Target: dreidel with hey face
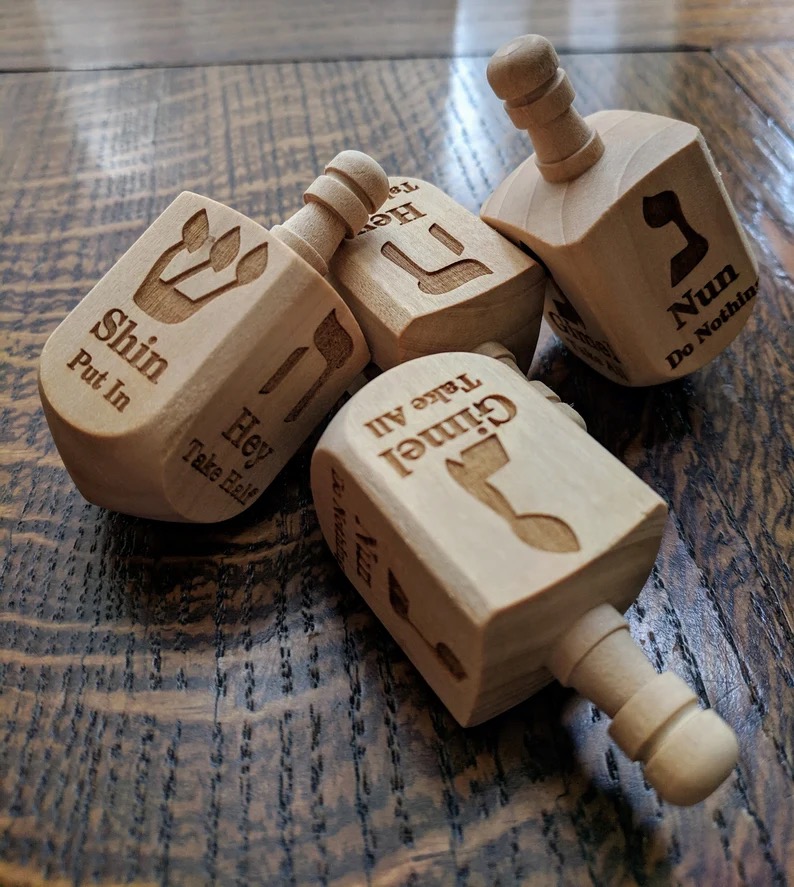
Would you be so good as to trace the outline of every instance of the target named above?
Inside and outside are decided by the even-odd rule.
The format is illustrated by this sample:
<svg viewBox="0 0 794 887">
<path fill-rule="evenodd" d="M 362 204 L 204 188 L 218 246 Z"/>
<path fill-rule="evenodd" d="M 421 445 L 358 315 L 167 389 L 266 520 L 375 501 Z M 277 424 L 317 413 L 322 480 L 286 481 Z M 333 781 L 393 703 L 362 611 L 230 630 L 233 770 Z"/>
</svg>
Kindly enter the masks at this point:
<svg viewBox="0 0 794 887">
<path fill-rule="evenodd" d="M 698 369 L 726 348 L 748 319 L 758 287 L 758 266 L 704 140 L 696 126 L 657 115 L 622 110 L 598 112 L 582 119 L 572 106 L 575 93 L 549 41 L 532 34 L 510 42 L 495 53 L 488 66 L 488 80 L 515 126 L 528 132 L 536 152 L 505 179 L 483 205 L 480 217 L 506 236 L 528 247 L 547 267 L 557 286 L 550 288 L 544 313 L 553 329 L 574 353 L 609 379 L 630 386 L 665 382 Z"/>
<path fill-rule="evenodd" d="M 385 370 L 422 355 L 467 349 L 491 356 L 522 375 L 534 355 L 542 313 L 545 288 L 550 282 L 541 265 L 431 183 L 411 177 L 390 177 L 389 198 L 355 237 L 347 240 L 335 254 L 331 267 L 331 279 L 353 313 L 366 336 L 375 365 Z M 530 384 L 584 428 L 583 419 L 543 383 L 534 381 Z M 456 386 L 452 383 L 427 395 L 431 402 L 442 401 Z"/>
<path fill-rule="evenodd" d="M 365 154 L 347 150 L 338 155 L 305 193 L 305 206 L 286 223 L 269 230 L 228 207 L 187 191 L 176 199 L 51 335 L 41 355 L 39 379 L 41 399 L 56 445 L 80 492 L 91 502 L 121 512 L 164 520 L 210 522 L 233 517 L 257 498 L 370 359 L 367 344 L 349 309 L 324 277 L 329 259 L 345 236 L 353 236 L 388 195 L 388 180 L 379 165 Z"/>
<path fill-rule="evenodd" d="M 470 350 L 487 340 L 500 341 L 514 353 L 523 370 L 529 366 L 537 340 L 547 278 L 543 267 L 431 183 L 411 177 L 391 177 L 389 198 L 352 239 L 348 239 L 337 252 L 331 264 L 331 278 L 364 332 L 375 364 L 384 370 L 421 355 L 454 350 Z"/>
<path fill-rule="evenodd" d="M 461 725 L 476 725 L 525 699 L 555 677 L 580 691 L 612 717 L 611 736 L 632 759 L 644 762 L 646 779 L 671 803 L 690 805 L 705 797 L 727 777 L 736 762 L 737 742 L 730 728 L 711 710 L 701 710 L 692 691 L 675 674 L 658 674 L 633 640 L 621 615 L 640 591 L 656 558 L 666 516 L 664 501 L 538 390 L 502 363 L 482 354 L 448 353 L 419 358 L 385 372 L 360 390 L 335 416 L 318 443 L 312 462 L 312 489 L 321 529 L 339 565 Z"/>
</svg>

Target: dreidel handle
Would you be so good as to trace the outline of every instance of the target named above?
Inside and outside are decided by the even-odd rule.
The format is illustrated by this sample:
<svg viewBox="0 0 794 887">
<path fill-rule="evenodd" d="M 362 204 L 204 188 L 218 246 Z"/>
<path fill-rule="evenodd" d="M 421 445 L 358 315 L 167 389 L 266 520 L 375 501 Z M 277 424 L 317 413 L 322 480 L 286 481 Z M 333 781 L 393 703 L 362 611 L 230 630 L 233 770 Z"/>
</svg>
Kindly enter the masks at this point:
<svg viewBox="0 0 794 887">
<path fill-rule="evenodd" d="M 352 238 L 365 224 L 370 214 L 375 212 L 387 198 L 389 193 L 389 179 L 377 162 L 361 151 L 347 150 L 338 154 L 325 168 L 324 174 L 317 178 L 304 193 L 305 206 L 282 224 L 273 227 L 270 232 L 289 246 L 324 277 L 328 272 L 328 263 L 344 238 Z"/>
<path fill-rule="evenodd" d="M 535 149 L 535 159 L 539 170 L 547 181 L 555 183 L 570 181 L 585 172 L 604 155 L 604 145 L 599 134 L 582 118 L 572 105 L 575 92 L 564 70 L 559 67 L 559 59 L 551 43 L 540 35 L 525 35 L 511 41 L 498 49 L 489 62 L 487 78 L 496 95 L 504 100 L 505 109 L 516 127 L 527 131 Z"/>
<path fill-rule="evenodd" d="M 633 760 L 643 761 L 646 778 L 664 800 L 676 805 L 687 806 L 703 800 L 725 780 L 738 760 L 738 744 L 734 731 L 713 711 L 699 708 L 696 696 L 683 681 L 672 673 L 658 673 L 631 637 L 625 619 L 610 604 L 601 604 L 584 614 L 554 643 L 546 660 L 547 667 L 563 685 L 573 687 L 613 719 L 609 731 L 616 744 Z"/>
<path fill-rule="evenodd" d="M 526 374 L 521 370 L 516 361 L 514 353 L 501 343 L 493 341 L 487 341 L 473 349 L 474 353 L 479 353 L 497 360 L 504 364 L 523 378 L 547 400 L 554 404 L 568 418 L 584 430 L 587 430 L 586 423 L 580 414 L 568 404 L 561 401 L 560 397 L 550 388 L 540 381 L 527 379 Z"/>
<path fill-rule="evenodd" d="M 734 732 L 714 711 L 700 709 L 695 695 L 681 679 L 672 673 L 658 674 L 631 637 L 625 619 L 610 604 L 601 604 L 584 614 L 552 646 L 545 665 L 563 685 L 573 687 L 612 717 L 610 733 L 615 742 L 630 758 L 644 762 L 646 777 L 664 800 L 683 806 L 702 801 L 726 779 L 738 760 L 738 745 Z M 473 350 L 498 360 L 524 377 L 508 348 L 498 342 L 486 342 Z M 579 414 L 541 382 L 528 383 L 585 430 L 585 425 Z"/>
</svg>

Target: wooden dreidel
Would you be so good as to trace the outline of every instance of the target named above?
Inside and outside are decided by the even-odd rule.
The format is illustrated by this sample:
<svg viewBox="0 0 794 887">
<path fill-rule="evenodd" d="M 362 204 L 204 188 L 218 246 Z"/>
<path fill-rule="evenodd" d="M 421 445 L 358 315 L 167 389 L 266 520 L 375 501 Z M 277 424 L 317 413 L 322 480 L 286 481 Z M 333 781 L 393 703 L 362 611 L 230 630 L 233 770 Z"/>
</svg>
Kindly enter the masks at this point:
<svg viewBox="0 0 794 887">
<path fill-rule="evenodd" d="M 354 237 L 342 245 L 331 264 L 331 279 L 360 324 L 369 345 L 374 363 L 384 369 L 425 354 L 454 350 L 469 350 L 486 340 L 500 340 L 516 354 L 520 365 L 527 369 L 535 349 L 542 313 L 546 274 L 539 264 L 432 184 L 415 178 L 391 177 L 389 199 Z"/>
<path fill-rule="evenodd" d="M 352 236 L 389 194 L 387 177 L 376 161 L 354 150 L 340 153 L 305 193 L 305 206 L 284 224 L 269 231 L 232 209 L 188 191 L 178 197 L 60 325 L 45 344 L 40 363 L 40 393 L 48 423 L 66 467 L 86 500 L 110 509 L 163 520 L 210 522 L 233 517 L 256 499 L 370 359 L 366 342 L 353 316 L 324 276 L 328 261 L 345 235 Z"/>
<path fill-rule="evenodd" d="M 449 353 L 418 358 L 377 376 L 341 408 L 320 439 L 312 459 L 312 488 L 321 529 L 339 565 L 462 726 L 478 724 L 523 700 L 555 677 L 586 695 L 612 717 L 611 736 L 631 758 L 645 763 L 645 775 L 664 798 L 679 805 L 697 802 L 716 788 L 733 768 L 738 751 L 734 734 L 714 712 L 699 710 L 695 696 L 676 675 L 657 673 L 631 638 L 621 614 L 639 593 L 656 557 L 666 516 L 665 503 L 541 392 L 502 363 L 481 354 Z"/>
<path fill-rule="evenodd" d="M 622 110 L 599 112 L 582 119 L 572 106 L 575 93 L 549 41 L 531 34 L 517 39 L 498 50 L 489 62 L 487 78 L 517 128 L 527 130 L 536 152 L 503 181 L 481 208 L 481 218 L 511 239 L 526 246 L 544 263 L 558 286 L 550 285 L 544 312 L 553 329 L 574 353 L 608 378 L 626 385 L 658 384 L 686 374 L 709 362 L 731 342 L 749 317 L 758 284 L 758 267 L 701 133 L 690 124 L 656 115 Z"/>
</svg>

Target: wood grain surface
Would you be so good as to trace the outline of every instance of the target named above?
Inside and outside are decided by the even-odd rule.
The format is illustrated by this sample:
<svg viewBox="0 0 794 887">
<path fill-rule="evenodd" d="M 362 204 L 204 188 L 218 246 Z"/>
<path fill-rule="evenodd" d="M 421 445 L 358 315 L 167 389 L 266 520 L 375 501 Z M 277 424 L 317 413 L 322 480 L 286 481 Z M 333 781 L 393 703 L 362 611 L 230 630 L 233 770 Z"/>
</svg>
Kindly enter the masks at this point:
<svg viewBox="0 0 794 887">
<path fill-rule="evenodd" d="M 343 577 L 320 537 L 307 480 L 311 440 L 254 508 L 229 523 L 207 528 L 158 524 L 102 511 L 82 501 L 62 467 L 41 413 L 36 387 L 37 356 L 52 329 L 179 191 L 186 187 L 230 205 L 269 226 L 299 206 L 302 187 L 327 159 L 346 146 L 369 151 L 392 173 L 428 178 L 472 210 L 528 150 L 484 82 L 485 58 L 355 61 L 100 72 L 6 74 L 0 80 L 1 343 L 0 530 L 4 552 L 0 576 L 0 883 L 223 885 L 787 884 L 794 876 L 794 608 L 792 598 L 794 436 L 791 247 L 793 142 L 707 52 L 578 55 L 564 59 L 584 112 L 621 106 L 676 116 L 701 125 L 762 264 L 762 290 L 747 328 L 720 358 L 684 381 L 646 390 L 619 389 L 578 362 L 546 331 L 532 371 L 580 409 L 593 435 L 657 490 L 672 508 L 660 554 L 646 588 L 628 614 L 633 634 L 657 666 L 680 674 L 740 734 L 741 762 L 724 787 L 702 805 L 683 810 L 663 804 L 607 737 L 607 720 L 585 701 L 555 685 L 480 728 L 459 729 Z"/>
<path fill-rule="evenodd" d="M 714 54 L 728 74 L 739 84 L 769 117 L 774 124 L 783 127 L 789 136 L 794 137 L 794 42 L 777 45 L 726 47 L 720 49 Z"/>
<path fill-rule="evenodd" d="M 487 54 L 514 36 L 529 32 L 543 33 L 560 49 L 591 51 L 681 47 L 708 49 L 720 45 L 748 41 L 768 42 L 794 38 L 794 6 L 787 0 L 590 0 L 584 4 L 554 0 L 437 0 L 433 2 L 372 3 L 367 0 L 350 0 L 321 6 L 311 0 L 272 0 L 265 5 L 257 0 L 117 0 L 111 3 L 100 0 L 21 0 L 14 2 L 3 3 L 3 37 L 0 41 L 0 68 L 5 70 L 70 69 L 255 62 L 259 61 Z"/>
</svg>

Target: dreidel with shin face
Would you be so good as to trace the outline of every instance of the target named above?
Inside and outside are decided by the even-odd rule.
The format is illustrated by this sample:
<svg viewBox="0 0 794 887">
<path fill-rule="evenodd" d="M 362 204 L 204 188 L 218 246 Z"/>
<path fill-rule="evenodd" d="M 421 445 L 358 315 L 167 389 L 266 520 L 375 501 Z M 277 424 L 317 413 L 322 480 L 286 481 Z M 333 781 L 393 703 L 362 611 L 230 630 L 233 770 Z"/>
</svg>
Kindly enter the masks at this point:
<svg viewBox="0 0 794 887">
<path fill-rule="evenodd" d="M 631 637 L 621 615 L 640 591 L 656 558 L 666 516 L 664 502 L 540 391 L 502 363 L 482 354 L 450 353 L 421 357 L 385 372 L 360 390 L 336 415 L 318 443 L 312 462 L 312 489 L 322 531 L 339 565 L 461 725 L 476 725 L 525 699 L 554 677 L 580 691 L 613 718 L 609 733 L 630 758 L 644 762 L 646 778 L 667 801 L 686 805 L 702 800 L 728 776 L 737 758 L 734 732 L 711 710 L 700 710 L 694 693 L 673 673 L 658 674 Z"/>
<path fill-rule="evenodd" d="M 550 287 L 544 311 L 550 324 L 567 346 L 590 366 L 616 382 L 632 386 L 661 383 L 697 370 L 726 348 L 748 319 L 758 287 L 758 267 L 705 142 L 696 126 L 657 115 L 622 110 L 598 112 L 583 119 L 572 106 L 575 93 L 549 41 L 530 34 L 510 42 L 495 53 L 488 66 L 488 80 L 515 126 L 528 132 L 536 152 L 505 179 L 483 205 L 480 216 L 501 233 L 532 251 L 546 266 L 557 286 Z"/>
<path fill-rule="evenodd" d="M 85 499 L 114 510 L 164 520 L 208 522 L 229 518 L 246 508 L 259 496 L 369 360 L 368 346 L 349 309 L 324 277 L 329 259 L 345 236 L 353 236 L 388 195 L 388 180 L 379 165 L 365 154 L 347 150 L 338 155 L 305 193 L 305 206 L 286 223 L 269 230 L 228 207 L 187 191 L 177 198 L 50 336 L 41 355 L 39 385 L 46 417 L 64 463 Z"/>
</svg>

